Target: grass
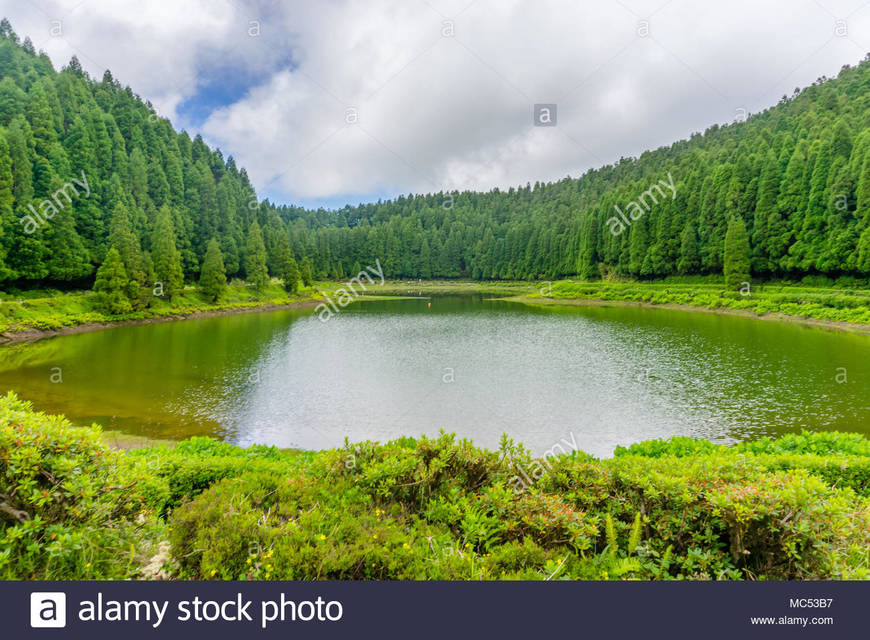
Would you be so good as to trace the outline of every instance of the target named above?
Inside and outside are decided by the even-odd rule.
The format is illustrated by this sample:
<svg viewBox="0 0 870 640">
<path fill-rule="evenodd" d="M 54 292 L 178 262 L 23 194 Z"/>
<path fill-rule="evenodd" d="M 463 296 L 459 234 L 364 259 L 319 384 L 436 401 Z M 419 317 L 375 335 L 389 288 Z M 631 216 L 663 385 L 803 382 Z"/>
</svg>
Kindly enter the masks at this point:
<svg viewBox="0 0 870 640">
<path fill-rule="evenodd" d="M 316 300 L 321 297 L 315 288 L 304 288 L 296 295 L 287 294 L 279 284 L 273 283 L 260 293 L 244 283 L 233 282 L 219 302 L 208 301 L 195 286 L 188 286 L 170 301 L 153 297 L 149 308 L 124 315 L 111 315 L 98 310 L 94 294 L 87 291 L 64 292 L 54 291 L 35 291 L 12 294 L 0 294 L 0 333 L 33 330 L 49 331 L 93 323 L 113 323 L 143 320 L 211 311 L 227 311 Z"/>
<path fill-rule="evenodd" d="M 599 300 L 659 305 L 663 304 L 752 313 L 762 316 L 779 314 L 790 317 L 817 320 L 830 323 L 848 323 L 858 325 L 870 325 L 870 289 L 830 288 L 783 284 L 755 284 L 746 292 L 726 290 L 723 284 L 666 282 L 656 283 L 618 282 L 583 282 L 564 280 L 540 287 L 523 298 L 530 302 L 553 302 L 573 300 Z"/>
<path fill-rule="evenodd" d="M 388 280 L 382 285 L 369 286 L 363 294 L 366 298 L 439 296 L 444 295 L 483 295 L 495 297 L 513 296 L 533 293 L 538 288 L 534 283 L 509 281 L 499 282 L 490 282 L 434 280 L 427 281 L 413 280 Z M 322 286 L 325 291 L 333 292 L 342 286 L 340 282 Z"/>
<path fill-rule="evenodd" d="M 754 314 L 760 316 L 781 316 L 864 327 L 870 324 L 870 290 L 857 280 L 851 288 L 822 282 L 811 285 L 786 283 L 757 283 L 746 292 L 727 291 L 718 278 L 696 277 L 650 282 L 584 282 L 569 280 L 550 282 L 491 282 L 395 280 L 369 286 L 360 294 L 368 299 L 449 295 L 482 295 L 545 304 L 592 300 L 655 305 L 673 305 Z M 219 304 L 207 302 L 195 286 L 188 286 L 171 301 L 154 299 L 151 306 L 144 310 L 120 316 L 109 315 L 97 310 L 93 294 L 89 292 L 63 292 L 48 290 L 0 294 L 0 333 L 12 334 L 26 330 L 49 331 L 93 323 L 113 323 L 192 314 L 197 312 L 228 311 L 320 300 L 326 295 L 334 298 L 338 290 L 347 286 L 340 282 L 318 282 L 294 295 L 287 294 L 275 281 L 259 294 L 245 283 L 234 281 Z"/>
<path fill-rule="evenodd" d="M 614 458 L 599 460 L 581 452 L 537 460 L 506 437 L 498 451 L 487 451 L 447 434 L 435 439 L 401 439 L 383 444 L 364 442 L 320 452 L 284 451 L 259 445 L 245 449 L 206 438 L 126 450 L 112 449 L 98 428 L 74 428 L 63 417 L 41 414 L 12 394 L 0 399 L 0 579 L 451 579 L 611 580 L 616 579 L 700 580 L 870 579 L 870 442 L 859 434 L 805 433 L 729 446 L 685 438 L 646 442 L 617 450 Z"/>
</svg>

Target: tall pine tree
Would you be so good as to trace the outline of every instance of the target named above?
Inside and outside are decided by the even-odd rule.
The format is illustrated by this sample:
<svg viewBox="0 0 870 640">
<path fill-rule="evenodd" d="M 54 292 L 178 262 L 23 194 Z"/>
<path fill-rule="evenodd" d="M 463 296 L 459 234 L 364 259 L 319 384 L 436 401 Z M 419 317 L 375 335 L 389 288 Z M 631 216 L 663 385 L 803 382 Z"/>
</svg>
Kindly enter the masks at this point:
<svg viewBox="0 0 870 640">
<path fill-rule="evenodd" d="M 268 284 L 269 279 L 266 262 L 266 251 L 260 227 L 255 219 L 251 224 L 248 232 L 246 244 L 245 267 L 247 281 L 258 291 L 263 291 Z"/>
<path fill-rule="evenodd" d="M 216 239 L 212 238 L 208 245 L 202 267 L 199 284 L 205 296 L 212 302 L 217 301 L 222 297 L 226 290 L 226 276 L 223 258 L 219 245 Z"/>
<path fill-rule="evenodd" d="M 108 251 L 105 260 L 98 270 L 93 289 L 96 293 L 99 306 L 106 312 L 112 314 L 121 314 L 131 312 L 132 306 L 126 294 L 128 280 L 121 258 L 117 250 L 113 248 Z"/>
<path fill-rule="evenodd" d="M 724 275 L 727 288 L 734 290 L 740 289 L 742 285 L 750 280 L 750 245 L 744 222 L 739 216 L 733 216 L 729 221 L 724 243 Z"/>
<path fill-rule="evenodd" d="M 174 230 L 171 212 L 168 205 L 163 205 L 157 213 L 151 240 L 151 252 L 156 280 L 154 287 L 155 295 L 170 299 L 180 291 L 183 285 L 183 275 L 180 257 L 176 248 Z"/>
</svg>

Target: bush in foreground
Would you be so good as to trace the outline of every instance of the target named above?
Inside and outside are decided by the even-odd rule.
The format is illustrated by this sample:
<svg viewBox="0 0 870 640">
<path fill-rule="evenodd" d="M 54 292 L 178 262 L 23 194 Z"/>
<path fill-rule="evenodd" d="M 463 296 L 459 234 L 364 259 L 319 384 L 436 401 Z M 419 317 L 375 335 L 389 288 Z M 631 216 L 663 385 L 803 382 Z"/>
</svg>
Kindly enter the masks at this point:
<svg viewBox="0 0 870 640">
<path fill-rule="evenodd" d="M 155 575 L 149 554 L 170 542 L 170 559 L 155 554 L 166 576 L 187 579 L 869 579 L 870 501 L 867 497 L 868 440 L 857 434 L 806 433 L 728 447 L 685 438 L 638 443 L 603 461 L 580 453 L 537 461 L 506 438 L 499 451 L 487 451 L 447 434 L 435 439 L 402 439 L 384 444 L 365 442 L 317 453 L 284 452 L 270 447 L 242 448 L 197 437 L 176 446 L 115 453 L 102 446 L 97 429 L 74 429 L 64 419 L 36 413 L 12 395 L 0 400 L 0 471 L 4 506 L 0 519 L 0 575 L 7 578 L 146 577 Z"/>
<path fill-rule="evenodd" d="M 30 405 L 10 394 L 0 400 L 0 577 L 20 579 L 126 578 L 147 551 L 147 508 L 138 490 L 140 483 L 120 461 L 122 454 L 106 448 L 98 429 L 73 428 L 64 418 L 32 412 Z"/>
</svg>

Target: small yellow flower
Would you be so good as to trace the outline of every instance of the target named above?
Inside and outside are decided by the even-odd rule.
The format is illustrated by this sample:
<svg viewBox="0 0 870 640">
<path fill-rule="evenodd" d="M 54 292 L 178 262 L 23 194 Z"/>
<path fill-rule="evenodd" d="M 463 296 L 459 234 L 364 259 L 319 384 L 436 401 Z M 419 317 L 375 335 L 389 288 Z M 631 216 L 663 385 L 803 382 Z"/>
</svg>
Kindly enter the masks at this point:
<svg viewBox="0 0 870 640">
<path fill-rule="evenodd" d="M 215 570 L 214 568 L 210 573 L 211 576 L 214 576 L 217 572 L 216 568 Z"/>
<path fill-rule="evenodd" d="M 322 541 L 326 539 L 326 536 L 324 534 L 320 534 L 318 537 L 320 541 L 321 540 Z"/>
<path fill-rule="evenodd" d="M 91 563 L 89 561 L 85 566 L 85 568 L 89 568 L 91 567 Z"/>
<path fill-rule="evenodd" d="M 249 558 L 247 560 L 247 564 L 251 564 L 252 560 L 253 559 Z"/>
<path fill-rule="evenodd" d="M 411 546 L 407 543 L 403 543 L 403 545 L 402 545 L 404 549 L 409 549 L 410 547 Z"/>
</svg>

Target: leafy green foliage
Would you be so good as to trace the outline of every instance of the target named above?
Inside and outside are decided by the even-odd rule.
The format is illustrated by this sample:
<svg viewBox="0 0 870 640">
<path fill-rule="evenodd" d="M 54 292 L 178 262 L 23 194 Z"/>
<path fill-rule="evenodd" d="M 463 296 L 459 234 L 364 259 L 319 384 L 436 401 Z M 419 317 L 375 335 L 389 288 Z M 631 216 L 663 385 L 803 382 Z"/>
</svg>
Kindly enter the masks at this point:
<svg viewBox="0 0 870 640">
<path fill-rule="evenodd" d="M 122 452 L 107 451 L 95 429 L 74 429 L 64 419 L 35 413 L 11 394 L 0 401 L 0 487 L 0 575 L 7 577 L 138 577 L 158 542 L 171 543 L 162 568 L 175 577 L 208 579 L 869 579 L 870 513 L 866 482 L 870 459 L 867 440 L 856 434 L 808 433 L 726 447 L 685 438 L 640 443 L 600 461 L 579 452 L 547 459 L 548 472 L 522 491 L 511 481 L 520 466 L 527 469 L 533 460 L 522 447 L 505 438 L 499 451 L 485 451 L 447 434 L 435 439 L 402 439 L 381 445 L 367 441 L 319 453 L 290 452 L 259 446 L 244 449 L 207 438 L 193 438 L 174 447 L 160 446 Z"/>
<path fill-rule="evenodd" d="M 863 289 L 852 289 L 846 280 L 841 288 L 821 288 L 772 284 L 759 285 L 739 291 L 728 290 L 719 284 L 667 282 L 654 284 L 609 282 L 595 283 L 583 283 L 571 281 L 558 281 L 545 294 L 538 297 L 560 300 L 591 299 L 647 303 L 652 304 L 672 304 L 753 312 L 760 315 L 776 313 L 803 318 L 812 318 L 826 321 L 870 324 L 870 293 Z"/>
<path fill-rule="evenodd" d="M 283 305 L 300 303 L 317 299 L 320 294 L 309 291 L 290 295 L 279 286 L 271 285 L 259 294 L 243 284 L 228 285 L 220 301 L 210 301 L 200 291 L 188 288 L 179 293 L 170 301 L 163 298 L 153 298 L 148 306 L 117 315 L 101 306 L 99 295 L 95 293 L 43 291 L 16 292 L 14 298 L 4 298 L 0 307 L 0 331 L 53 330 L 90 323 L 101 323 L 169 317 L 212 311 L 231 311 L 261 307 L 265 305 Z"/>
<path fill-rule="evenodd" d="M 147 527 L 137 524 L 137 518 L 148 516 L 143 497 L 136 490 L 137 482 L 119 462 L 120 455 L 103 445 L 98 429 L 73 428 L 64 418 L 33 412 L 29 404 L 10 394 L 0 400 L 0 577 L 7 579 L 83 579 L 127 577 L 148 550 Z"/>
<path fill-rule="evenodd" d="M 694 457 L 662 455 L 653 458 L 624 453 L 611 460 L 597 461 L 580 454 L 552 459 L 552 470 L 528 491 L 518 492 L 509 487 L 516 465 L 530 462 L 523 450 L 507 442 L 499 453 L 486 452 L 447 435 L 435 440 L 401 440 L 383 445 L 362 443 L 319 454 L 291 473 L 247 471 L 223 480 L 174 512 L 169 523 L 174 548 L 181 550 L 181 575 L 188 577 L 382 579 L 434 578 L 609 579 L 694 579 L 866 577 L 868 502 L 848 488 L 835 488 L 827 479 L 798 464 L 786 471 L 767 468 L 771 460 L 711 445 Z M 228 516 L 232 524 L 224 530 L 218 524 Z M 861 436 L 841 435 L 848 442 Z"/>
</svg>

